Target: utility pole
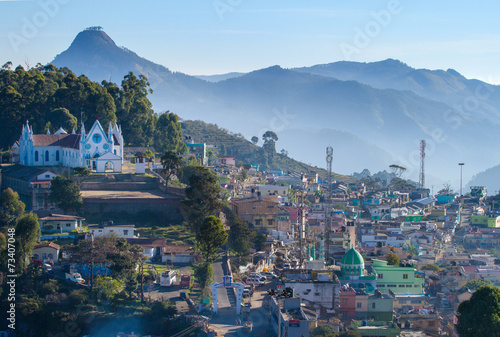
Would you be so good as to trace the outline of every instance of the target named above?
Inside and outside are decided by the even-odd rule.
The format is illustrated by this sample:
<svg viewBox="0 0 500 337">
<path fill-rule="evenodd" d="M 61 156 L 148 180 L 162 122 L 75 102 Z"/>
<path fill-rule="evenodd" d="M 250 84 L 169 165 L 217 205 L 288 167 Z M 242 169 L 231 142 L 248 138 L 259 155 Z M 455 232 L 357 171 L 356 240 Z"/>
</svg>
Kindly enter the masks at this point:
<svg viewBox="0 0 500 337">
<path fill-rule="evenodd" d="M 421 189 L 424 189 L 425 187 L 425 154 L 426 142 L 425 140 L 421 140 L 420 145 L 420 169 L 419 184 Z"/>
<path fill-rule="evenodd" d="M 91 260 L 90 269 L 90 289 L 91 293 L 93 289 L 93 269 L 94 263 L 93 265 L 94 260 L 93 257 L 94 239 L 94 233 L 91 233 L 91 241 L 90 256 Z"/>
<path fill-rule="evenodd" d="M 332 223 L 332 218 L 331 214 L 332 208 L 332 169 L 333 153 L 333 149 L 330 145 L 326 149 L 326 158 L 328 175 L 329 185 L 329 199 L 327 205 L 327 211 L 325 211 L 325 233 L 324 252 L 325 263 L 329 262 L 330 242 L 330 235 Z"/>
</svg>

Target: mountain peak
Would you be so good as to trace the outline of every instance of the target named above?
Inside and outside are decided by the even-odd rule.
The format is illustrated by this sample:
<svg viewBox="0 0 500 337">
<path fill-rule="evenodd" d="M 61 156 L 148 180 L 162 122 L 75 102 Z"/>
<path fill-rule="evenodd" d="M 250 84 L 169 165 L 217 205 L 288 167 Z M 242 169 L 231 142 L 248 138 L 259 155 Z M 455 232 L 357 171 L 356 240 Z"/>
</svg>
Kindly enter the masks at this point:
<svg viewBox="0 0 500 337">
<path fill-rule="evenodd" d="M 75 48 L 79 49 L 111 47 L 117 47 L 115 43 L 102 29 L 102 27 L 89 27 L 83 31 L 78 34 L 71 44 L 70 49 Z"/>
</svg>

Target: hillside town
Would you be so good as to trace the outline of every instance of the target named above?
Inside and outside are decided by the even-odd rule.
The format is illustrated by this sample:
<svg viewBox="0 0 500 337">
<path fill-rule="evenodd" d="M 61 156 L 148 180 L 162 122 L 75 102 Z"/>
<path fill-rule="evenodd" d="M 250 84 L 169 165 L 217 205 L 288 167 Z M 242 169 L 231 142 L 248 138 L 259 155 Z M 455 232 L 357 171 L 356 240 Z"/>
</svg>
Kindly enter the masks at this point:
<svg viewBox="0 0 500 337">
<path fill-rule="evenodd" d="M 77 305 L 108 309 L 125 322 L 113 325 L 114 318 L 87 323 L 76 335 L 95 336 L 330 336 L 457 336 L 458 308 L 483 285 L 500 286 L 500 196 L 488 196 L 487 186 L 476 186 L 456 192 L 447 184 L 434 195 L 423 180 L 416 184 L 402 179 L 404 167 L 391 165 L 390 181 L 376 182 L 370 178 L 342 180 L 332 180 L 331 148 L 327 148 L 327 171 L 289 172 L 285 167 L 262 170 L 259 162 L 243 162 L 236 156 L 219 155 L 218 144 L 211 144 L 182 135 L 187 151 L 159 153 L 152 147 L 127 147 L 124 133 L 118 122 L 104 126 L 96 119 L 89 130 L 82 122 L 78 130 L 58 129 L 55 133 L 36 134 L 28 121 L 19 132 L 19 139 L 2 158 L 1 177 L 2 201 L 2 225 L 9 243 L 19 240 L 14 260 L 24 253 L 18 273 L 37 280 L 38 306 L 65 303 L 67 297 Z M 162 332 L 151 333 L 122 312 L 131 305 L 162 305 L 158 318 L 151 309 L 149 321 Z M 12 235 L 14 227 L 21 236 L 22 224 L 33 218 L 40 235 L 32 240 L 32 247 L 23 244 L 25 239 Z M 31 295 L 21 294 L 21 280 L 19 276 L 18 297 L 29 304 L 18 304 L 19 316 L 29 317 L 37 312 L 28 310 Z M 6 328 L 1 336 L 27 336 L 31 325 L 18 319 L 16 330 Z M 79 326 L 78 314 L 55 316 L 54 332 L 65 320 Z M 265 144 L 274 144 L 273 135 L 267 133 L 263 136 Z M 14 271 L 9 269 L 1 278 L 3 285 Z"/>
</svg>

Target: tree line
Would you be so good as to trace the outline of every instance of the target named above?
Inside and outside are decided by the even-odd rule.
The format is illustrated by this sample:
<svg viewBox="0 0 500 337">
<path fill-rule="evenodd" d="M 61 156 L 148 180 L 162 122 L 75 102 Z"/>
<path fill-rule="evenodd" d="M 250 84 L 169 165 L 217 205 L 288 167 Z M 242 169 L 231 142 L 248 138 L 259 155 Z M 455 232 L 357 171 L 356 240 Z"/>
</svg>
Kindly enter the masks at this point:
<svg viewBox="0 0 500 337">
<path fill-rule="evenodd" d="M 0 70 L 0 138 L 0 148 L 6 149 L 19 139 L 22 124 L 29 120 L 35 133 L 55 132 L 61 126 L 68 132 L 75 130 L 78 134 L 82 118 L 87 131 L 97 118 L 104 127 L 116 120 L 121 125 L 124 136 L 125 146 L 140 146 L 153 145 L 159 153 L 170 149 L 179 152 L 185 152 L 186 148 L 182 140 L 182 134 L 178 116 L 169 112 L 155 114 L 147 95 L 153 92 L 147 79 L 144 75 L 137 76 L 131 72 L 124 77 L 120 85 L 106 81 L 99 83 L 91 81 L 84 75 L 77 76 L 67 67 L 58 68 L 50 64 L 45 66 L 40 65 L 26 70 L 21 65 L 12 70 L 12 62 L 7 62 Z"/>
</svg>

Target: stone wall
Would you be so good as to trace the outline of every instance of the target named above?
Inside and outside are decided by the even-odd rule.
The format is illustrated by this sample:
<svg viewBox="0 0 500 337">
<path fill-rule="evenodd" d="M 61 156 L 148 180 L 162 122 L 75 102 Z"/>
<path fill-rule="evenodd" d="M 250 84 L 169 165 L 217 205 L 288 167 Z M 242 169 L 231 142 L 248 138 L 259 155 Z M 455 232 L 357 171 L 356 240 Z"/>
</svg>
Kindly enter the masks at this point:
<svg viewBox="0 0 500 337">
<path fill-rule="evenodd" d="M 149 212 L 160 215 L 166 222 L 179 222 L 184 220 L 179 208 L 181 198 L 150 199 L 146 198 L 108 199 L 93 198 L 85 198 L 84 203 L 82 216 L 99 215 L 109 213 L 120 213 L 120 215 L 124 215 L 128 214 L 133 215 L 139 214 L 142 212 Z"/>
</svg>

